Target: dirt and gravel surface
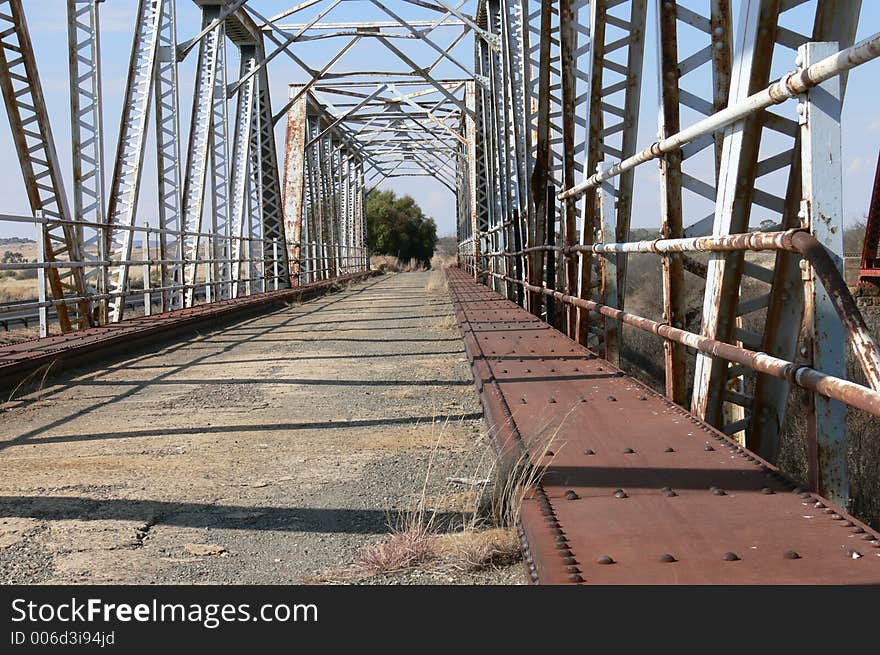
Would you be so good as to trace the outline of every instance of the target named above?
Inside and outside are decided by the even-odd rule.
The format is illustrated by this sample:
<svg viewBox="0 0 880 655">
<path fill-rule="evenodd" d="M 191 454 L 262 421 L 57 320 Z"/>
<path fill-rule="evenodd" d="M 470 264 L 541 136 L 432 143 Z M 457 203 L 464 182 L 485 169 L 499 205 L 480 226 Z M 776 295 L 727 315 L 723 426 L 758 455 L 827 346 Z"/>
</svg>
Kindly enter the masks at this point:
<svg viewBox="0 0 880 655">
<path fill-rule="evenodd" d="M 441 273 L 407 273 L 371 279 L 341 292 L 121 358 L 59 375 L 39 390 L 17 395 L 0 409 L 0 583 L 254 583 L 285 584 L 313 580 L 329 571 L 350 569 L 367 547 L 385 541 L 391 524 L 419 501 L 430 461 L 431 473 L 426 498 L 440 493 L 447 476 L 471 476 L 485 439 L 481 410 Z M 525 582 L 519 564 L 475 572 L 457 569 L 392 573 L 362 581 L 388 584 Z"/>
</svg>

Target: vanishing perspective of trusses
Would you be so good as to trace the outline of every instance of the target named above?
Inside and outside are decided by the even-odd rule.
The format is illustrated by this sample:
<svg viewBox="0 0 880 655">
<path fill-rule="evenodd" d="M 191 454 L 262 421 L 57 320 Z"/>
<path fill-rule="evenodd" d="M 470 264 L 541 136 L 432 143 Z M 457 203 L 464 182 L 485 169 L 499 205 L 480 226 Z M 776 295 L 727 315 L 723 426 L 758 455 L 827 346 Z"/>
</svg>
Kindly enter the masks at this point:
<svg viewBox="0 0 880 655">
<path fill-rule="evenodd" d="M 2 265 L 37 269 L 39 299 L 0 311 L 37 310 L 44 335 L 53 324 L 65 332 L 122 319 L 133 298 L 143 299 L 143 312 L 168 311 L 362 272 L 369 267 L 365 206 L 368 192 L 389 180 L 418 176 L 455 197 L 460 263 L 478 279 L 616 364 L 627 357 L 627 328 L 649 331 L 663 343 L 666 396 L 774 461 L 793 385 L 807 389 L 812 481 L 822 494 L 846 503 L 846 405 L 879 414 L 880 355 L 842 278 L 840 115 L 849 70 L 880 55 L 877 35 L 855 44 L 862 2 L 853 0 L 305 0 L 293 6 L 269 0 L 140 0 L 132 27 L 132 49 L 121 117 L 106 115 L 102 98 L 100 0 L 67 0 L 73 171 L 62 171 L 22 0 L 0 0 L 0 82 L 32 213 L 1 220 L 38 225 L 40 255 L 36 263 Z M 626 312 L 628 256 L 658 256 L 663 283 L 662 316 L 643 318 Z M 635 193 L 658 198 L 653 222 L 659 239 L 631 241 Z M 199 9 L 202 23 L 181 36 L 177 23 L 181 3 Z M 636 189 L 636 167 L 659 164 L 659 188 Z M 847 346 L 862 369 L 867 386 L 845 380 Z M 659 79 L 658 105 L 641 107 L 646 75 Z M 645 70 L 645 43 L 650 33 L 658 44 L 656 70 Z M 639 134 L 640 116 L 657 116 L 657 137 Z M 139 201 L 147 195 L 156 199 L 156 215 L 138 215 Z M 195 63 L 194 85 L 182 88 L 180 67 Z M 156 160 L 156 189 L 145 186 L 145 162 Z M 104 146 L 116 145 L 111 167 Z"/>
</svg>

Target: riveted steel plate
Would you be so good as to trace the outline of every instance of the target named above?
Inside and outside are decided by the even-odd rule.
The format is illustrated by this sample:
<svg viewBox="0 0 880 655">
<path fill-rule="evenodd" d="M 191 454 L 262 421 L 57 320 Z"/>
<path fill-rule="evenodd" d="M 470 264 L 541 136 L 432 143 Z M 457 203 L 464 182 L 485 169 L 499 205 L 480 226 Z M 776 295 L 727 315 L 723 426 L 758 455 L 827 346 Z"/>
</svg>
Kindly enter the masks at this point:
<svg viewBox="0 0 880 655">
<path fill-rule="evenodd" d="M 823 498 L 799 489 L 775 468 L 655 392 L 460 271 L 452 270 L 448 273 L 456 312 L 493 434 L 507 458 L 525 450 L 535 465 L 546 467 L 539 490 L 524 503 L 520 528 L 532 579 L 542 584 L 880 584 L 880 535 Z"/>
</svg>

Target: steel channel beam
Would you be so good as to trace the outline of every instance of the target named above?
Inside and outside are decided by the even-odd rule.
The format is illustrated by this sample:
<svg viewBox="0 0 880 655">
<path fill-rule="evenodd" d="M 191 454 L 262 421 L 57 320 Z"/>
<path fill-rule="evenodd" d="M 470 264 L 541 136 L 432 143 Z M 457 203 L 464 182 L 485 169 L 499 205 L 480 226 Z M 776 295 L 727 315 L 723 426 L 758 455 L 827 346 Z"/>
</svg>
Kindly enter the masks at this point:
<svg viewBox="0 0 880 655">
<path fill-rule="evenodd" d="M 123 262 L 130 260 L 133 246 L 133 232 L 129 230 L 114 230 L 115 226 L 130 227 L 134 225 L 142 176 L 142 167 L 145 151 L 146 135 L 163 12 L 165 0 L 147 0 L 139 4 L 119 133 L 119 139 L 108 201 L 107 220 L 108 224 L 107 250 L 112 260 Z M 109 293 L 121 293 L 128 289 L 129 265 L 123 263 L 109 267 Z M 122 319 L 125 305 L 122 295 L 111 298 L 109 305 L 109 321 L 116 322 Z"/>
<path fill-rule="evenodd" d="M 246 84 L 240 87 L 238 93 L 233 142 L 232 171 L 230 190 L 231 212 L 230 216 L 232 240 L 232 298 L 238 298 L 242 292 L 239 283 L 239 279 L 247 279 L 251 276 L 247 272 L 242 276 L 242 254 L 245 249 L 245 238 L 249 211 L 248 198 L 252 159 L 251 150 L 253 143 L 252 137 L 254 126 L 256 76 L 250 76 Z M 240 73 L 243 78 L 257 65 L 256 48 L 245 46 L 240 49 Z"/>
<path fill-rule="evenodd" d="M 761 347 L 762 351 L 784 359 L 795 360 L 802 322 L 791 317 L 801 317 L 803 312 L 802 274 L 799 257 L 785 253 L 778 253 L 773 271 Z M 776 461 L 780 445 L 780 434 L 785 421 L 791 386 L 787 381 L 759 374 L 755 377 L 753 401 L 748 413 L 750 421 L 747 431 L 747 445 L 770 461 Z M 825 0 L 818 5 L 811 40 L 837 42 L 840 50 L 854 43 L 860 12 L 860 2 L 853 0 L 844 4 Z M 795 136 L 785 199 L 785 209 L 781 222 L 784 227 L 798 227 L 803 224 L 800 215 L 801 191 L 801 148 Z M 840 76 L 841 98 L 845 97 L 847 74 Z"/>
<path fill-rule="evenodd" d="M 106 224 L 106 211 L 102 90 L 101 79 L 99 17 L 98 0 L 68 0 L 67 7 L 70 80 L 71 124 L 73 178 L 73 215 L 78 219 L 100 224 Z M 104 262 L 107 258 L 105 233 L 101 228 L 90 230 L 92 236 L 85 238 L 83 228 L 78 228 L 77 236 L 82 245 L 81 255 L 85 258 Z M 96 266 L 83 272 L 86 285 L 94 286 L 98 293 L 106 293 L 107 287 L 106 267 Z M 106 320 L 103 310 L 99 319 Z"/>
<path fill-rule="evenodd" d="M 76 218 L 70 210 L 33 49 L 21 0 L 5 0 L 0 3 L 0 84 L 31 210 L 46 218 L 59 219 L 64 222 L 43 226 L 45 260 L 49 262 L 82 261 L 82 244 L 77 229 L 65 222 Z M 39 291 L 57 300 L 63 299 L 68 290 L 82 299 L 88 296 L 82 268 L 74 268 L 63 274 L 55 267 L 45 274 L 46 286 Z M 91 307 L 89 301 L 81 301 L 73 317 L 67 305 L 58 305 L 57 314 L 62 333 L 71 331 L 75 324 L 81 328 L 92 324 Z"/>
<path fill-rule="evenodd" d="M 184 238 L 186 258 L 185 281 L 187 285 L 193 285 L 197 277 L 200 252 L 200 239 L 198 235 L 202 230 L 206 177 L 209 159 L 214 108 L 215 88 L 219 69 L 223 68 L 219 53 L 226 48 L 223 23 L 219 23 L 200 39 L 193 105 L 183 189 L 184 219 L 185 231 L 196 235 Z M 207 6 L 202 10 L 202 26 L 209 27 L 221 13 L 216 6 Z M 186 293 L 185 305 L 190 308 L 194 302 L 194 289 L 189 288 Z"/>
<path fill-rule="evenodd" d="M 173 288 L 184 284 L 183 242 L 178 233 L 183 229 L 182 218 L 182 179 L 180 151 L 179 110 L 179 84 L 176 53 L 177 38 L 176 19 L 176 0 L 165 0 L 160 20 L 158 52 L 154 73 L 156 117 L 158 184 L 158 217 L 160 229 L 174 234 L 173 241 L 170 245 L 167 232 L 160 232 L 159 243 L 159 259 L 174 261 L 171 265 L 164 264 L 160 266 L 162 287 L 172 287 L 171 291 L 162 293 L 162 310 L 181 309 L 184 304 L 183 290 Z"/>
</svg>

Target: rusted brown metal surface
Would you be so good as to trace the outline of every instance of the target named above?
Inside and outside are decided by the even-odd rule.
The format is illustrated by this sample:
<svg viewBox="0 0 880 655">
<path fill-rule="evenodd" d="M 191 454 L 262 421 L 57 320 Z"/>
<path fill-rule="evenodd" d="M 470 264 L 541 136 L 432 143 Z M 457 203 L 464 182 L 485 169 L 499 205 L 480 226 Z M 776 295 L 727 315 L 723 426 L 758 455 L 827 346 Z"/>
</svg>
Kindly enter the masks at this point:
<svg viewBox="0 0 880 655">
<path fill-rule="evenodd" d="M 229 318 L 247 311 L 257 311 L 267 306 L 289 302 L 301 302 L 327 293 L 337 284 L 373 276 L 371 271 L 287 289 L 206 304 L 184 309 L 141 317 L 80 331 L 12 345 L 0 346 L 0 388 L 11 388 L 36 371 L 42 376 L 44 366 L 47 373 L 55 373 L 65 364 L 77 364 L 86 356 L 109 354 L 115 349 L 134 347 L 137 343 L 152 339 L 170 339 L 182 330 Z"/>
<path fill-rule="evenodd" d="M 546 584 L 880 584 L 880 535 L 823 498 L 798 488 L 775 468 L 746 449 L 486 287 L 477 284 L 463 271 L 451 270 L 449 277 L 457 316 L 491 429 L 502 455 L 509 459 L 527 451 L 536 466 L 547 466 L 539 488 L 522 508 L 521 533 L 533 581 Z"/>
</svg>

